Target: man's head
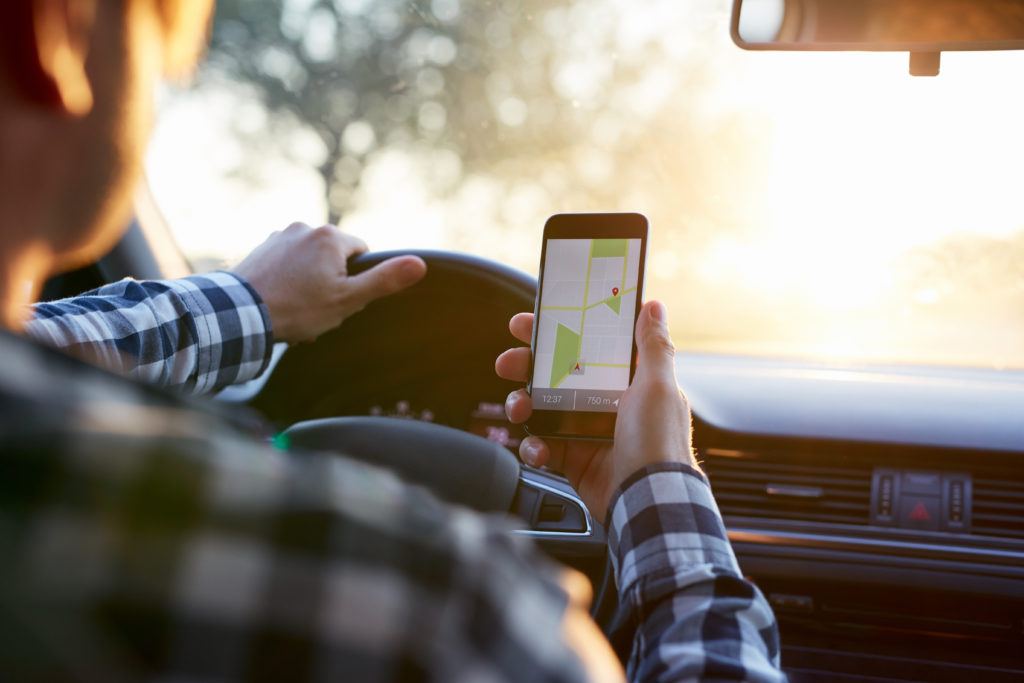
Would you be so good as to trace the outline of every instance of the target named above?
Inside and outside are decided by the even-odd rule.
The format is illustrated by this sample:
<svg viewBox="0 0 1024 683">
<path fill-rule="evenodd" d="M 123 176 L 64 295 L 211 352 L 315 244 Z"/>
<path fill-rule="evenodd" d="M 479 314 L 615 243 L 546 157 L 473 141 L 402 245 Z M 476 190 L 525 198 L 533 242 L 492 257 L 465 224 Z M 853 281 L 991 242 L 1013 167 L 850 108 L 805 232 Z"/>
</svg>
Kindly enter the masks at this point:
<svg viewBox="0 0 1024 683">
<path fill-rule="evenodd" d="M 213 0 L 5 0 L 0 5 L 0 247 L 1 292 L 17 285 L 10 273 L 19 271 L 22 277 L 40 277 L 32 270 L 64 268 L 98 257 L 116 241 L 127 219 L 131 195 L 140 173 L 145 141 L 151 126 L 154 90 L 161 76 L 182 74 L 192 66 L 203 42 Z M 9 290 L 1 307 L 12 299 Z M 32 269 L 27 260 L 42 264 Z"/>
</svg>

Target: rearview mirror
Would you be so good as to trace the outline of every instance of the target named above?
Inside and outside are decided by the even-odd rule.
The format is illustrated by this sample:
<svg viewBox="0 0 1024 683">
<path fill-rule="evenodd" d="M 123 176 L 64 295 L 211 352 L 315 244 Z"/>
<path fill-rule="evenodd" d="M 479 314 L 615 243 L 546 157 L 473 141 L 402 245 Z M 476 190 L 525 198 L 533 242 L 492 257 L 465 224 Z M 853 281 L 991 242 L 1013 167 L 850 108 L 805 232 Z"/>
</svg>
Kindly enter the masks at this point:
<svg viewBox="0 0 1024 683">
<path fill-rule="evenodd" d="M 911 72 L 915 73 L 913 55 L 925 56 L 919 62 L 934 62 L 934 72 L 920 75 L 938 74 L 938 54 L 943 51 L 1024 49 L 1024 0 L 734 0 L 731 28 L 733 41 L 744 49 L 829 51 L 906 51 L 912 53 Z"/>
</svg>

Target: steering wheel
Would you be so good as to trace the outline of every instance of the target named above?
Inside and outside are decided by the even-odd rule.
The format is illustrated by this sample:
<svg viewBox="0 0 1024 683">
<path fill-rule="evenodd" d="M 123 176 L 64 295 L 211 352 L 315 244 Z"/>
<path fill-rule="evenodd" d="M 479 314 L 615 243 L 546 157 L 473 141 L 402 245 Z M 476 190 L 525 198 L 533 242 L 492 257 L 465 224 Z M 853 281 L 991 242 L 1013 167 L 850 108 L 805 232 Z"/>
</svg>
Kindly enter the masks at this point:
<svg viewBox="0 0 1024 683">
<path fill-rule="evenodd" d="M 426 486 L 444 500 L 486 512 L 505 511 L 523 520 L 521 533 L 531 536 L 549 555 L 588 574 L 595 587 L 594 613 L 600 624 L 608 623 L 617 603 L 608 572 L 606 535 L 564 478 L 520 464 L 509 448 L 466 431 L 467 412 L 486 395 L 498 406 L 516 385 L 495 376 L 494 358 L 514 342 L 506 329 L 512 314 L 533 308 L 537 282 L 533 278 L 501 264 L 468 255 L 433 251 L 403 251 L 362 254 L 349 261 L 349 272 L 356 274 L 396 255 L 417 255 L 428 264 L 427 276 L 411 288 L 375 302 L 314 342 L 289 348 L 252 404 L 278 425 L 291 425 L 286 431 L 293 446 L 341 451 L 349 456 L 392 469 L 405 480 Z M 423 414 L 414 405 L 401 417 L 367 416 L 366 394 L 372 394 L 379 404 L 412 396 L 430 396 L 429 413 L 439 424 L 409 419 Z"/>
</svg>

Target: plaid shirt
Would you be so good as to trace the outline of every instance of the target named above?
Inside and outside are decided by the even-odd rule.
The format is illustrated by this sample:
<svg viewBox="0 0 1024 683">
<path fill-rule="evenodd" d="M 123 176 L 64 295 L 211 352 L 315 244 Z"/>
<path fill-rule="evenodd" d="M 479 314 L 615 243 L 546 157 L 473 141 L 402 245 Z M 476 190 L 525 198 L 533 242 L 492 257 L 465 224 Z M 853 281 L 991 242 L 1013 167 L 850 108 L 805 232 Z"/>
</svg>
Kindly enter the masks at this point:
<svg viewBox="0 0 1024 683">
<path fill-rule="evenodd" d="M 272 347 L 272 335 L 268 311 L 256 291 L 241 277 L 229 272 L 214 272 L 175 280 L 157 281 L 122 280 L 73 298 L 34 305 L 34 318 L 28 324 L 24 333 L 35 340 L 125 376 L 186 393 L 213 393 L 227 386 L 257 377 L 268 365 Z"/>
<path fill-rule="evenodd" d="M 567 597 L 558 582 L 558 570 L 525 539 L 509 531 L 505 521 L 450 507 L 382 471 L 339 456 L 279 452 L 256 438 L 246 420 L 225 421 L 213 403 L 177 397 L 122 379 L 6 333 L 0 333 L 0 615 L 0 669 L 13 681 L 57 678 L 195 680 L 251 679 L 521 681 L 582 680 L 582 662 L 561 636 Z M 621 595 L 640 625 L 628 671 L 635 679 L 693 677 L 777 678 L 777 635 L 770 610 L 759 593 L 741 578 L 709 490 L 698 472 L 663 465 L 635 475 L 613 502 L 609 535 Z"/>
</svg>

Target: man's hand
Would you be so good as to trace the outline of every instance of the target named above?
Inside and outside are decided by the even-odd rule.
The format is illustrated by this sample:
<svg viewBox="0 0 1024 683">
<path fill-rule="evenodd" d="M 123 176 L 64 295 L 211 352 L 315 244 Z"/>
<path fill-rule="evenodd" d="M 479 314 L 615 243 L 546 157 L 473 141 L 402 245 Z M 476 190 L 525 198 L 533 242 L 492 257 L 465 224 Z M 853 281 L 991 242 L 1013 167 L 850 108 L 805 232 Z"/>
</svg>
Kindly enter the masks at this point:
<svg viewBox="0 0 1024 683">
<path fill-rule="evenodd" d="M 309 340 L 340 325 L 347 317 L 359 311 L 376 298 L 395 293 L 419 281 L 426 274 L 426 265 L 421 259 L 411 256 L 390 259 L 359 275 L 348 276 L 346 262 L 350 256 L 368 251 L 362 240 L 339 231 L 335 226 L 327 225 L 315 229 L 303 223 L 293 223 L 283 231 L 275 232 L 234 268 L 233 272 L 245 278 L 261 296 L 268 309 L 275 341 L 296 342 Z"/>
<path fill-rule="evenodd" d="M 564 474 L 598 520 L 603 520 L 612 494 L 631 474 L 648 465 L 660 462 L 681 462 L 697 467 L 692 451 L 689 407 L 675 379 L 674 351 L 666 321 L 666 310 L 660 302 L 652 301 L 644 305 L 638 318 L 635 332 L 639 354 L 635 377 L 620 401 L 613 444 L 581 440 L 543 439 L 530 435 L 521 444 L 520 455 L 528 465 L 547 466 Z M 498 376 L 515 381 L 527 382 L 530 348 L 519 347 L 507 350 L 498 357 L 495 366 Z M 530 398 L 522 388 L 511 393 L 506 402 L 506 413 L 513 423 L 526 423 L 532 411 Z M 533 313 L 519 313 L 510 320 L 510 331 L 518 340 L 529 343 L 534 322 Z"/>
</svg>

